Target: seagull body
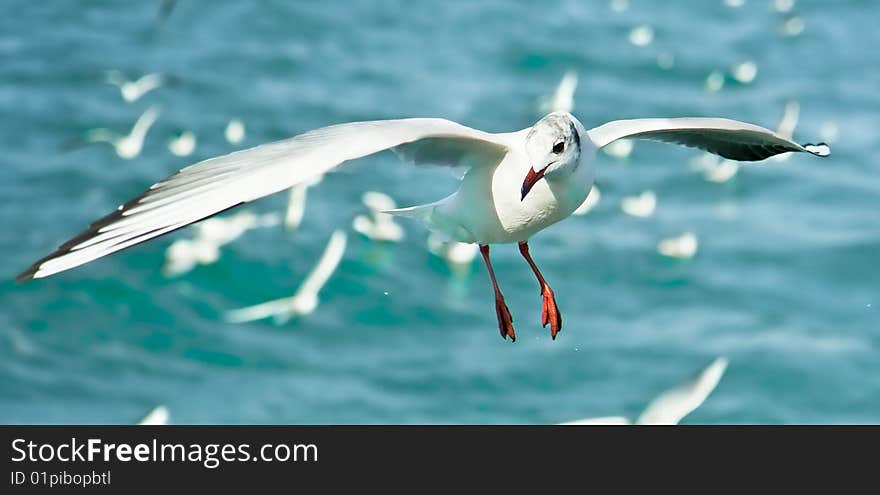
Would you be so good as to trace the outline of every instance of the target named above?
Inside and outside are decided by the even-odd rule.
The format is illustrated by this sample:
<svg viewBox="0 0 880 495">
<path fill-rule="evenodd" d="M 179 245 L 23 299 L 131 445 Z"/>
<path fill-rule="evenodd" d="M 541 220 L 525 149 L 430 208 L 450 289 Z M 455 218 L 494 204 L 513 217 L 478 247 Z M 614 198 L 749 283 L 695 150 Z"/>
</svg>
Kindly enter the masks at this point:
<svg viewBox="0 0 880 495">
<path fill-rule="evenodd" d="M 717 386 L 728 365 L 728 360 L 724 357 L 718 357 L 692 379 L 685 383 L 661 394 L 651 401 L 634 423 L 629 418 L 618 416 L 587 418 L 563 423 L 559 425 L 677 425 L 681 420 L 700 406 Z"/>
<path fill-rule="evenodd" d="M 489 244 L 516 243 L 539 282 L 542 298 L 541 324 L 550 326 L 554 338 L 563 325 L 553 292 L 529 254 L 528 239 L 537 232 L 569 216 L 584 202 L 593 184 L 595 151 L 621 138 L 640 138 L 670 142 L 700 148 L 731 159 L 755 161 L 788 151 L 828 155 L 827 145 L 800 145 L 759 126 L 725 119 L 709 118 L 638 119 L 614 121 L 588 130 L 570 113 L 553 112 L 530 127 L 516 132 L 494 134 L 473 129 L 445 119 L 424 118 L 347 123 L 318 129 L 284 140 L 217 157 L 192 165 L 150 187 L 143 194 L 127 202 L 21 274 L 19 280 L 38 278 L 61 272 L 204 219 L 232 207 L 286 189 L 327 172 L 345 162 L 391 148 L 407 162 L 470 166 L 456 192 L 435 202 L 389 211 L 421 220 L 428 228 L 454 241 L 478 244 L 493 284 L 499 329 L 504 338 L 516 339 L 510 313 L 496 281 L 489 257 Z"/>
<path fill-rule="evenodd" d="M 129 80 L 122 72 L 115 70 L 107 72 L 105 80 L 108 84 L 112 84 L 118 87 L 123 98 L 126 102 L 131 103 L 138 100 L 147 93 L 160 87 L 167 82 L 167 76 L 159 73 L 155 73 L 147 74 L 136 80 Z"/>
<path fill-rule="evenodd" d="M 132 159 L 138 156 L 142 150 L 145 137 L 147 133 L 157 119 L 160 113 L 158 107 L 154 106 L 144 112 L 136 121 L 128 135 L 120 135 L 107 129 L 91 129 L 87 131 L 84 138 L 86 142 L 107 142 L 113 146 L 118 156 L 124 159 Z"/>
<path fill-rule="evenodd" d="M 236 323 L 252 321 L 272 317 L 277 324 L 282 324 L 292 317 L 307 315 L 313 312 L 319 303 L 318 294 L 338 266 L 344 254 L 347 237 L 343 231 L 337 230 L 332 235 L 320 259 L 293 296 L 274 300 L 252 306 L 230 311 L 225 316 L 226 321 Z"/>
</svg>

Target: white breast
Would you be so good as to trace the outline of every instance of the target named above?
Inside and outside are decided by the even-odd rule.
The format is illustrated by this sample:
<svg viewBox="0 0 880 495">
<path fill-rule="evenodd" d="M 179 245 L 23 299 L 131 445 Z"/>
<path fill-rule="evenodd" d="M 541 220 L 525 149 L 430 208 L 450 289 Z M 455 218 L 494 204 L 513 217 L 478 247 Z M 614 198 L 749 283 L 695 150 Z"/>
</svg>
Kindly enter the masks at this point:
<svg viewBox="0 0 880 495">
<path fill-rule="evenodd" d="M 520 200 L 522 183 L 530 167 L 523 149 L 514 148 L 496 168 L 472 168 L 463 179 L 459 191 L 436 205 L 434 228 L 458 241 L 485 244 L 521 242 L 550 225 L 570 215 L 586 198 L 592 185 L 591 150 L 584 150 L 581 157 L 582 163 L 572 175 L 561 181 L 542 180 L 536 183 L 524 200 Z"/>
</svg>

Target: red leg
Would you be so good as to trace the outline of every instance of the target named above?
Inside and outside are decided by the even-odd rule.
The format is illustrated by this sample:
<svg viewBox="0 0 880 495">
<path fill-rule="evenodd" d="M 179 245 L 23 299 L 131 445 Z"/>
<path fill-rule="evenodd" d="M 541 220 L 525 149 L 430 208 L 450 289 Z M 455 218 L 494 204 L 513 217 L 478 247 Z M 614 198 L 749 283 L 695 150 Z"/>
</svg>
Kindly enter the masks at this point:
<svg viewBox="0 0 880 495">
<path fill-rule="evenodd" d="M 556 303 L 554 293 L 543 277 L 538 268 L 530 256 L 527 242 L 519 242 L 519 248 L 521 253 L 531 267 L 539 282 L 542 296 L 542 324 L 545 328 L 549 322 L 551 329 L 551 336 L 554 340 L 557 334 L 562 328 L 562 319 L 561 314 Z"/>
<path fill-rule="evenodd" d="M 514 343 L 516 338 L 512 322 L 512 318 L 496 280 L 489 256 L 489 245 L 480 245 L 480 250 L 485 263 L 493 285 L 495 298 L 496 312 L 499 328 L 501 335 L 505 339 L 509 336 Z"/>
</svg>

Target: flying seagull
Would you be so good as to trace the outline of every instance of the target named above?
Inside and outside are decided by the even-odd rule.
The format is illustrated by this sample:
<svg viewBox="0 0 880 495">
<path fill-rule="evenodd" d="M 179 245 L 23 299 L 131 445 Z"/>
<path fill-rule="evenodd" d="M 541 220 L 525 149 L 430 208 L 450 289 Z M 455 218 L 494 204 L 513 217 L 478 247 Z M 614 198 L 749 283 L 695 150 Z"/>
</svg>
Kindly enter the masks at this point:
<svg viewBox="0 0 880 495">
<path fill-rule="evenodd" d="M 319 303 L 318 294 L 335 271 L 343 257 L 347 240 L 347 236 L 343 230 L 336 230 L 332 234 L 324 251 L 315 266 L 301 284 L 293 296 L 277 299 L 227 312 L 225 316 L 226 321 L 234 323 L 242 323 L 272 317 L 276 324 L 283 324 L 291 318 L 311 314 L 317 307 Z"/>
<path fill-rule="evenodd" d="M 294 137 L 198 162 L 155 184 L 140 195 L 128 201 L 19 275 L 18 281 L 45 277 L 83 264 L 159 236 L 245 203 L 286 189 L 327 172 L 345 162 L 390 149 L 409 162 L 470 166 L 457 191 L 432 203 L 388 211 L 393 214 L 415 218 L 454 241 L 478 244 L 493 285 L 498 326 L 502 337 L 516 339 L 511 315 L 496 280 L 489 256 L 490 244 L 516 243 L 538 280 L 543 301 L 541 320 L 554 339 L 562 327 L 562 319 L 551 288 L 530 256 L 528 242 L 535 233 L 569 216 L 584 202 L 593 184 L 595 151 L 621 138 L 651 139 L 699 148 L 734 160 L 757 161 L 785 152 L 804 152 L 822 156 L 830 154 L 827 145 L 800 145 L 760 126 L 719 118 L 655 118 L 613 121 L 588 130 L 569 112 L 551 112 L 531 127 L 510 133 L 487 133 L 445 119 L 421 118 L 347 123 L 316 129 Z"/>
<path fill-rule="evenodd" d="M 728 365 L 727 357 L 720 356 L 687 382 L 664 392 L 651 401 L 634 423 L 629 418 L 618 416 L 587 418 L 563 423 L 559 425 L 676 425 L 685 417 L 703 404 L 712 391 L 716 388 Z"/>
<path fill-rule="evenodd" d="M 168 408 L 164 405 L 159 405 L 153 409 L 136 424 L 139 425 L 150 426 L 163 425 L 167 425 L 170 416 Z"/>
<path fill-rule="evenodd" d="M 160 115 L 159 107 L 153 106 L 145 111 L 136 121 L 128 135 L 122 135 L 108 129 L 102 128 L 91 129 L 87 130 L 83 138 L 85 143 L 106 142 L 113 146 L 118 156 L 124 159 L 132 159 L 137 157 L 141 153 L 146 135 Z"/>
<path fill-rule="evenodd" d="M 159 88 L 166 84 L 175 82 L 173 78 L 167 75 L 159 73 L 153 73 L 147 74 L 135 80 L 129 80 L 121 71 L 115 70 L 110 70 L 105 75 L 105 81 L 119 88 L 121 94 L 123 98 L 128 104 L 137 101 L 147 93 Z"/>
</svg>

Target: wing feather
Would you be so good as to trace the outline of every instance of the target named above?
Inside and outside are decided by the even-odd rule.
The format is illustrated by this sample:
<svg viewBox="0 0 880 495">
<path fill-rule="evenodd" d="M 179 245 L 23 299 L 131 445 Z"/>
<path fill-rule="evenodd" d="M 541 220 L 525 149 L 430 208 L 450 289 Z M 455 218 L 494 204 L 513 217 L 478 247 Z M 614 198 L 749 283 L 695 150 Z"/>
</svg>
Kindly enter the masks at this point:
<svg viewBox="0 0 880 495">
<path fill-rule="evenodd" d="M 428 144 L 418 147 L 427 159 L 441 158 L 446 162 L 458 164 L 465 158 L 475 158 L 474 163 L 488 163 L 490 157 L 500 159 L 507 150 L 506 145 L 493 135 L 442 119 L 408 119 L 360 122 L 337 125 L 313 130 L 286 140 L 271 143 L 213 158 L 194 164 L 155 184 L 137 197 L 119 206 L 116 211 L 94 222 L 85 231 L 63 244 L 54 252 L 38 261 L 16 278 L 20 281 L 43 277 L 69 269 L 167 233 L 249 201 L 278 192 L 321 175 L 344 162 L 425 139 Z"/>
<path fill-rule="evenodd" d="M 792 152 L 805 152 L 820 156 L 827 156 L 831 151 L 825 143 L 801 145 L 760 126 L 733 120 L 717 118 L 652 118 L 648 119 L 621 120 L 613 121 L 588 131 L 588 135 L 597 147 L 603 147 L 618 139 L 625 138 L 639 138 L 667 142 L 701 149 L 729 159 L 744 161 L 759 161 L 781 153 Z"/>
</svg>

